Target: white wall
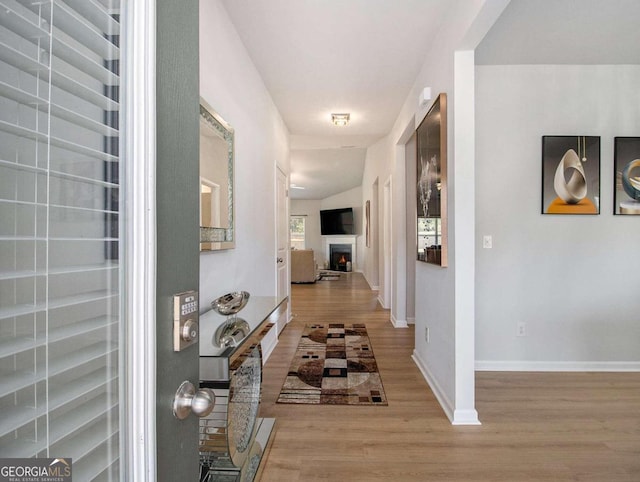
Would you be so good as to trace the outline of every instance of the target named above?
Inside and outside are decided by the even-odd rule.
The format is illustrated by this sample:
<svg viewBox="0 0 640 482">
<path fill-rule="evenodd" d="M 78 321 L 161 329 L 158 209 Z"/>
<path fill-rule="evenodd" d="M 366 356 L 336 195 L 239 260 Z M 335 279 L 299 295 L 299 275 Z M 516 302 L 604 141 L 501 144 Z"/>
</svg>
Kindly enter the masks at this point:
<svg viewBox="0 0 640 482">
<path fill-rule="evenodd" d="M 407 248 L 405 218 L 406 200 L 404 192 L 405 174 L 404 150 L 397 146 L 408 141 L 404 137 L 409 127 L 415 129 L 426 113 L 430 104 L 421 109 L 417 108 L 419 92 L 425 87 L 431 87 L 433 97 L 442 92 L 448 94 L 448 154 L 449 174 L 447 186 L 449 197 L 449 268 L 442 268 L 416 261 L 415 300 L 415 345 L 414 357 L 452 423 L 478 423 L 475 408 L 473 355 L 474 351 L 473 286 L 474 266 L 472 241 L 465 238 L 456 239 L 456 224 L 464 227 L 465 234 L 473 231 L 474 221 L 473 197 L 468 197 L 467 188 L 473 182 L 464 171 L 473 172 L 473 140 L 473 130 L 456 135 L 454 110 L 462 112 L 467 120 L 470 114 L 473 118 L 473 97 L 464 96 L 465 106 L 456 108 L 454 87 L 456 56 L 456 50 L 473 50 L 507 5 L 508 0 L 460 0 L 454 4 L 427 56 L 412 88 L 389 135 L 368 150 L 363 183 L 365 188 L 364 197 L 371 194 L 365 190 L 378 177 L 381 189 L 387 177 L 392 176 L 394 195 L 392 240 L 397 282 L 406 279 L 406 273 L 397 269 L 402 267 Z M 473 76 L 466 78 L 462 74 L 457 80 L 460 88 L 466 93 L 473 84 Z M 400 310 L 406 307 L 398 291 L 395 296 L 398 303 L 391 310 L 391 316 L 399 319 Z M 473 73 L 473 53 L 459 58 L 458 68 L 462 64 Z M 464 263 L 457 263 L 456 249 L 465 251 Z M 426 343 L 424 333 L 427 326 L 430 330 L 430 344 Z M 463 183 L 460 192 L 455 191 L 457 183 Z M 465 154 L 459 158 L 456 155 L 456 148 Z M 376 261 L 366 258 L 365 267 Z M 372 256 L 372 250 L 366 250 L 366 257 Z M 461 179 L 456 179 L 456 174 L 463 172 Z"/>
<path fill-rule="evenodd" d="M 362 187 L 360 186 L 324 199 L 320 201 L 320 209 L 336 209 L 348 207 L 353 207 L 354 221 L 356 240 L 356 258 L 352 266 L 353 271 L 362 271 L 362 252 L 365 244 L 364 239 L 363 225 L 364 211 L 364 205 L 362 201 Z M 322 267 L 327 254 L 323 251 L 321 260 L 318 264 Z"/>
<path fill-rule="evenodd" d="M 306 226 L 306 234 L 305 239 L 307 249 L 313 249 L 315 260 L 319 268 L 322 268 L 326 259 L 323 242 L 323 238 L 320 231 L 320 218 L 319 214 L 320 210 L 352 207 L 354 215 L 355 232 L 357 236 L 356 241 L 356 258 L 353 264 L 353 271 L 362 271 L 362 252 L 364 245 L 363 222 L 363 205 L 360 204 L 362 199 L 362 187 L 357 187 L 349 190 L 321 200 L 291 200 L 291 215 L 306 215 L 305 228 Z"/>
<path fill-rule="evenodd" d="M 637 217 L 613 215 L 613 137 L 640 135 L 640 65 L 561 66 L 555 65 L 512 65 L 508 66 L 477 66 L 477 186 L 476 290 L 477 358 L 479 367 L 493 369 L 607 369 L 640 368 L 640 297 L 638 293 L 640 259 L 637 255 L 640 226 Z M 601 214 L 596 216 L 540 215 L 541 177 L 541 135 L 601 135 Z M 493 235 L 493 249 L 481 249 L 481 238 L 485 234 Z M 516 337 L 517 322 L 526 322 L 526 337 Z"/>
<path fill-rule="evenodd" d="M 202 97 L 235 129 L 235 220 L 236 248 L 231 250 L 201 253 L 200 290 L 201 310 L 208 308 L 211 300 L 231 290 L 245 289 L 254 295 L 276 296 L 275 248 L 275 167 L 277 162 L 285 173 L 289 172 L 289 140 L 288 132 L 262 80 L 244 47 L 220 0 L 200 1 L 200 89 Z"/>
<path fill-rule="evenodd" d="M 362 187 L 363 187 L 362 198 L 363 205 L 366 200 L 371 200 L 371 216 L 372 220 L 371 229 L 372 241 L 367 249 L 366 245 L 362 251 L 364 259 L 362 259 L 363 273 L 370 286 L 375 286 L 379 289 L 380 293 L 384 292 L 383 274 L 384 270 L 382 245 L 383 235 L 382 231 L 383 225 L 383 193 L 384 185 L 391 175 L 394 167 L 392 160 L 393 145 L 390 134 L 367 149 Z"/>
<path fill-rule="evenodd" d="M 305 215 L 305 248 L 314 250 L 314 257 L 318 266 L 321 267 L 324 259 L 322 240 L 320 232 L 320 219 L 319 214 L 321 200 L 291 200 L 291 206 L 290 211 L 291 215 Z"/>
</svg>

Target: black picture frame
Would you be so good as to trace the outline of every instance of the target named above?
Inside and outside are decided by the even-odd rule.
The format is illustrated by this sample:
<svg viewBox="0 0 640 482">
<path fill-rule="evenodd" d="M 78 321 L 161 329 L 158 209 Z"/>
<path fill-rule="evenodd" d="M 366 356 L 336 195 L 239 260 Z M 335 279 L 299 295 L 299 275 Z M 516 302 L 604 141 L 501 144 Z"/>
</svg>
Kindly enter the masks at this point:
<svg viewBox="0 0 640 482">
<path fill-rule="evenodd" d="M 559 215 L 600 215 L 600 156 L 601 136 L 544 135 L 542 139 L 542 154 L 541 213 Z"/>
<path fill-rule="evenodd" d="M 640 215 L 640 137 L 614 137 L 614 178 L 613 201 L 613 211 L 614 215 Z"/>
</svg>

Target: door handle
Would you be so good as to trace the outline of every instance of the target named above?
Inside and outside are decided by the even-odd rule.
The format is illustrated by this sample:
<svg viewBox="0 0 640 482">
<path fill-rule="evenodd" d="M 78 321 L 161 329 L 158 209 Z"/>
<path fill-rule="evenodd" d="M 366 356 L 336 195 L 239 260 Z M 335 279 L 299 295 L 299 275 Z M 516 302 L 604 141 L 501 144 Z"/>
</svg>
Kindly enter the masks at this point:
<svg viewBox="0 0 640 482">
<path fill-rule="evenodd" d="M 283 262 L 283 258 L 279 257 L 277 259 L 277 263 L 281 263 Z"/>
<path fill-rule="evenodd" d="M 180 420 L 185 419 L 191 412 L 198 417 L 205 417 L 211 413 L 215 404 L 215 395 L 212 389 L 207 388 L 203 388 L 196 390 L 195 386 L 190 381 L 184 381 L 177 390 L 173 402 L 173 415 Z"/>
</svg>

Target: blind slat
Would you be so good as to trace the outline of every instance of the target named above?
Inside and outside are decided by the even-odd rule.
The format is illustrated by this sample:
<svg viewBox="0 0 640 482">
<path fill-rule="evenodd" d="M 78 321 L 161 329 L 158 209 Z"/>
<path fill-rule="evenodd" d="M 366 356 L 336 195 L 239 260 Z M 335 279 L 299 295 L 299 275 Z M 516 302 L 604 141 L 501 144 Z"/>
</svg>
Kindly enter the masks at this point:
<svg viewBox="0 0 640 482">
<path fill-rule="evenodd" d="M 103 83 L 104 85 L 115 86 L 119 84 L 119 80 L 118 76 L 93 59 L 88 57 L 77 49 L 58 37 L 54 34 L 53 41 L 52 53 L 54 57 L 52 64 L 55 62 L 55 58 L 58 57 L 79 70 L 90 75 L 97 80 Z M 55 69 L 55 64 L 51 66 Z"/>
<path fill-rule="evenodd" d="M 18 10 L 13 2 L 9 2 L 2 0 L 0 3 L 0 25 L 6 28 L 21 37 L 33 43 L 45 39 L 49 39 L 49 32 L 43 28 L 38 23 L 38 17 L 29 15 L 30 19 L 25 15 L 27 12 Z"/>
<path fill-rule="evenodd" d="M 78 13 L 62 2 L 54 0 L 54 22 L 55 28 L 72 35 L 74 39 L 106 60 L 119 59 L 119 49 L 110 42 L 104 37 L 104 33 L 99 31 L 88 19 L 84 18 Z M 49 15 L 50 4 L 45 4 L 45 10 Z"/>
<path fill-rule="evenodd" d="M 48 376 L 52 377 L 83 366 L 84 364 L 96 359 L 117 351 L 117 345 L 113 343 L 108 343 L 100 342 L 67 354 L 63 357 L 49 360 Z"/>
<path fill-rule="evenodd" d="M 49 275 L 61 275 L 75 273 L 87 273 L 97 271 L 102 271 L 118 269 L 119 268 L 119 264 L 115 262 L 107 262 L 107 263 L 91 265 L 79 265 L 75 266 L 71 265 L 52 268 L 48 270 Z M 0 280 L 17 279 L 36 277 L 45 275 L 48 273 L 43 270 L 17 270 L 13 271 L 9 270 L 0 271 Z"/>
<path fill-rule="evenodd" d="M 37 106 L 51 109 L 51 114 L 59 118 L 94 131 L 105 136 L 115 137 L 118 135 L 118 131 L 102 123 L 89 118 L 57 104 L 53 103 L 49 104 L 47 100 L 15 87 L 0 81 L 0 95 L 21 104 L 32 107 Z"/>
<path fill-rule="evenodd" d="M 54 57 L 58 57 L 79 70 L 90 75 L 103 84 L 113 86 L 118 85 L 119 81 L 118 76 L 107 69 L 103 65 L 71 45 L 54 32 L 51 46 L 49 42 L 49 32 L 26 18 L 15 10 L 6 5 L 6 1 L 0 1 L 0 6 L 4 11 L 0 16 L 0 25 L 10 30 L 17 35 L 36 45 L 44 51 L 51 53 Z M 113 46 L 114 53 L 118 51 L 117 47 Z M 81 39 L 77 40 L 81 44 Z"/>
<path fill-rule="evenodd" d="M 0 445 L 0 453 L 7 458 L 14 458 L 33 457 L 46 448 L 46 438 L 42 438 L 41 440 L 35 441 L 31 439 L 10 439 Z"/>
<path fill-rule="evenodd" d="M 100 291 L 83 293 L 56 299 L 49 300 L 48 309 L 56 309 L 74 306 L 85 303 L 103 300 L 118 296 L 118 292 Z M 0 320 L 12 317 L 20 316 L 28 314 L 32 314 L 40 311 L 44 311 L 48 306 L 43 303 L 36 303 L 34 304 L 22 304 L 5 307 L 0 308 Z"/>
<path fill-rule="evenodd" d="M 48 366 L 48 370 L 44 370 L 43 362 L 39 361 L 35 372 L 26 370 L 1 373 L 2 377 L 0 381 L 0 397 L 6 396 L 12 393 L 44 380 L 46 375 L 52 377 L 63 373 L 67 371 L 76 369 L 91 361 L 117 351 L 117 345 L 112 343 L 97 343 L 67 354 L 66 357 L 50 360 Z"/>
<path fill-rule="evenodd" d="M 33 172 L 36 173 L 48 174 L 52 177 L 61 179 L 65 179 L 87 184 L 101 186 L 107 188 L 117 188 L 120 186 L 114 183 L 101 180 L 58 171 L 51 169 L 40 168 L 35 166 L 31 166 L 10 161 L 0 160 L 0 167 L 3 167 L 19 171 Z M 65 207 L 71 209 L 90 209 L 73 206 L 60 206 L 58 207 Z M 52 204 L 53 207 L 57 206 Z"/>
<path fill-rule="evenodd" d="M 68 5 L 103 32 L 106 34 L 111 35 L 118 34 L 120 27 L 119 22 L 110 15 L 102 5 L 94 0 L 64 0 L 67 5 Z"/>
<path fill-rule="evenodd" d="M 117 414 L 111 417 L 104 416 L 96 426 L 91 426 L 80 432 L 76 432 L 73 438 L 64 441 L 64 443 L 56 444 L 55 449 L 57 453 L 63 453 L 68 454 L 74 461 L 79 461 L 91 451 L 118 433 Z"/>
<path fill-rule="evenodd" d="M 50 394 L 48 406 L 49 410 L 55 410 L 61 407 L 77 398 L 100 388 L 117 379 L 117 370 L 111 369 L 106 378 L 104 370 L 95 371 L 77 379 L 70 383 L 60 388 L 56 389 Z M 3 410 L 3 419 L 0 419 L 0 436 L 4 435 L 25 425 L 33 421 L 38 417 L 46 413 L 46 406 L 43 405 L 37 408 L 23 404 Z"/>
<path fill-rule="evenodd" d="M 42 332 L 36 333 L 36 338 L 24 336 L 12 338 L 6 337 L 0 344 L 0 358 L 15 355 L 22 352 L 34 349 L 47 343 L 59 342 L 63 340 L 90 333 L 90 332 L 106 328 L 117 322 L 117 318 L 105 316 L 81 321 L 57 328 L 51 330 L 48 337 Z"/>
<path fill-rule="evenodd" d="M 116 111 L 120 108 L 117 102 L 103 95 L 103 94 L 60 72 L 55 72 L 49 73 L 48 67 L 5 43 L 0 42 L 0 61 L 1 61 L 20 70 L 34 75 L 38 75 L 41 80 L 48 81 L 50 77 L 52 85 L 53 85 L 86 101 L 106 111 Z"/>
<path fill-rule="evenodd" d="M 34 130 L 13 124 L 4 121 L 0 121 L 0 130 L 13 135 L 24 138 L 42 142 L 50 141 L 51 145 L 70 151 L 85 155 L 98 160 L 111 161 L 117 161 L 119 157 L 108 154 L 89 147 L 55 137 L 48 136 L 44 133 L 38 132 Z"/>
</svg>

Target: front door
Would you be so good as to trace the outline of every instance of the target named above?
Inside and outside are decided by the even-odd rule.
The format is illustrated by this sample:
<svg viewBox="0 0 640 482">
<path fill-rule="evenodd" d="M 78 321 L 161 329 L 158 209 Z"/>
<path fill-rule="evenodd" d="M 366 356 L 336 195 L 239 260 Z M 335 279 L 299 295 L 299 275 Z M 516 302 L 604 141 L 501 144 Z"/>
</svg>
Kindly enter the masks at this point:
<svg viewBox="0 0 640 482">
<path fill-rule="evenodd" d="M 157 481 L 198 481 L 198 418 L 192 414 L 183 420 L 176 419 L 172 411 L 172 403 L 176 391 L 183 381 L 189 381 L 197 386 L 199 380 L 198 345 L 192 345 L 179 352 L 174 351 L 173 319 L 174 315 L 173 294 L 199 289 L 199 78 L 198 0 L 156 0 L 156 23 L 156 214 L 156 386 L 155 425 L 157 445 Z"/>
<path fill-rule="evenodd" d="M 198 289 L 199 269 L 198 208 L 198 0 L 9 1 L 3 3 L 0 18 L 0 310 L 0 458 L 50 458 L 71 468 L 74 481 L 198 480 L 198 421 L 194 416 L 180 422 L 172 414 L 173 395 L 184 380 L 198 381 L 198 346 L 177 353 L 173 351 L 173 293 Z M 146 272 L 133 267 L 153 250 Z M 132 224 L 138 207 L 147 222 Z M 144 305 L 139 296 L 150 303 L 137 312 L 130 307 Z M 156 118 L 148 117 L 156 106 Z"/>
</svg>

